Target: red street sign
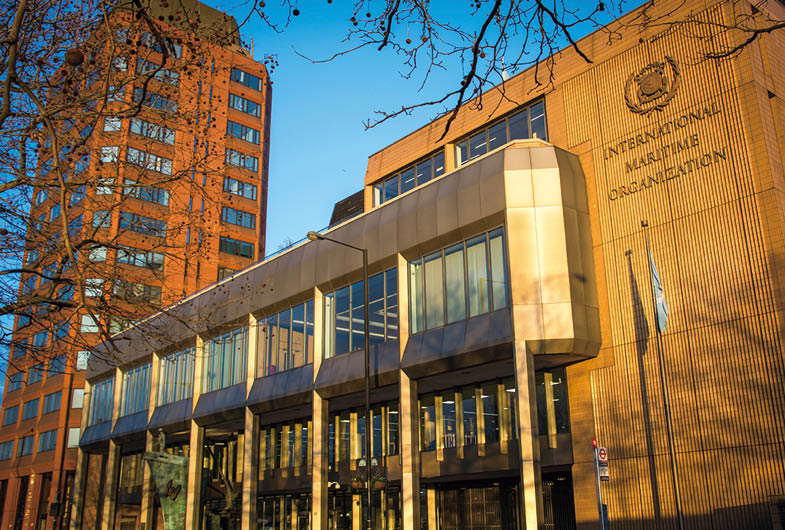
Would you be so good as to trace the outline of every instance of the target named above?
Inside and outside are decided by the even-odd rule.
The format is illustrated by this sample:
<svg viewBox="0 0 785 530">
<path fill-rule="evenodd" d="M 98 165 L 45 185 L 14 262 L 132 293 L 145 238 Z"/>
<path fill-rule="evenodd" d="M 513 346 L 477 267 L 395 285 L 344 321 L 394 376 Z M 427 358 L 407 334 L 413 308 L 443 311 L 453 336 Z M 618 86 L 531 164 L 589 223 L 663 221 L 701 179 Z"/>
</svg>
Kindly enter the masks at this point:
<svg viewBox="0 0 785 530">
<path fill-rule="evenodd" d="M 608 456 L 606 448 L 602 447 L 601 447 L 599 448 L 598 449 L 598 461 L 601 463 L 607 463 L 608 461 Z"/>
<path fill-rule="evenodd" d="M 592 444 L 593 448 L 596 448 L 597 447 L 597 443 L 596 438 L 592 438 Z"/>
</svg>

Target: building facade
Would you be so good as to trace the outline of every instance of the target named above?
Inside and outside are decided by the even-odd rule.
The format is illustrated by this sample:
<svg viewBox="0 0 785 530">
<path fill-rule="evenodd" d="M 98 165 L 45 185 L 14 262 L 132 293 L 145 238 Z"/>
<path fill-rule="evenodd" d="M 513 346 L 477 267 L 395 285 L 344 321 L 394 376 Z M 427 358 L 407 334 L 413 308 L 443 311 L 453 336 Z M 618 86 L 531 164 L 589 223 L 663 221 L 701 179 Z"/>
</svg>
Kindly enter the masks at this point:
<svg viewBox="0 0 785 530">
<path fill-rule="evenodd" d="M 137 55 L 113 57 L 113 75 L 116 79 L 100 118 L 95 110 L 100 101 L 70 117 L 73 128 L 85 137 L 78 160 L 65 171 L 64 200 L 50 178 L 53 165 L 43 149 L 41 169 L 33 194 L 30 217 L 38 220 L 30 229 L 25 261 L 28 267 L 49 271 L 53 260 L 33 238 L 60 240 L 58 225 L 66 217 L 73 246 L 80 245 L 80 269 L 88 270 L 85 290 L 71 286 L 70 299 L 91 307 L 67 315 L 17 315 L 2 409 L 3 422 L 0 431 L 0 528 L 7 530 L 66 528 L 70 517 L 84 390 L 85 351 L 99 340 L 101 328 L 113 333 L 128 324 L 118 317 L 100 313 L 106 304 L 127 308 L 127 319 L 138 318 L 250 264 L 264 256 L 270 108 L 271 92 L 266 69 L 237 41 L 220 46 L 204 39 L 196 49 L 179 26 L 161 24 L 161 33 L 173 38 L 168 61 L 148 34 L 122 8 L 113 13 L 117 39 L 103 39 L 121 50 L 139 39 Z M 203 32 L 230 32 L 238 28 L 235 22 L 199 2 L 184 2 L 181 9 L 201 17 Z M 22 275 L 19 297 L 47 288 L 37 274 Z M 156 5 L 148 7 L 161 20 L 178 10 Z M 208 120 L 204 135 L 188 120 Z M 103 242 L 101 248 L 84 247 L 88 238 Z M 206 63 L 200 51 L 207 49 L 211 62 Z"/>
<path fill-rule="evenodd" d="M 785 108 L 785 36 L 775 32 L 761 37 L 726 60 L 706 60 L 706 54 L 728 48 L 738 36 L 720 29 L 738 13 L 766 11 L 782 21 L 785 9 L 778 1 L 752 8 L 744 2 L 694 1 L 671 6 L 648 4 L 617 21 L 621 37 L 610 44 L 604 31 L 578 42 L 594 61 L 588 65 L 572 49 L 561 52 L 553 68 L 554 84 L 539 86 L 533 69 L 506 82 L 504 95 L 487 93 L 483 112 L 464 106 L 443 141 L 444 119 L 433 122 L 370 157 L 364 188 L 365 212 L 331 228 L 322 235 L 369 251 L 371 417 L 363 411 L 363 279 L 359 252 L 326 240 L 305 242 L 178 303 L 179 322 L 160 314 L 150 324 L 169 330 L 168 339 L 149 344 L 142 330 L 130 330 L 120 366 L 93 360 L 88 371 L 77 480 L 73 528 L 121 528 L 117 514 L 134 506 L 137 526 L 165 528 L 148 466 L 135 489 L 125 487 L 160 428 L 166 434 L 166 452 L 188 456 L 187 480 L 180 484 L 186 528 L 362 528 L 367 487 L 372 487 L 373 528 L 599 528 L 598 488 L 612 528 L 675 528 L 679 511 L 689 528 L 781 528 L 783 504 L 783 285 Z M 660 336 L 653 309 L 651 263 L 655 264 L 671 312 Z M 610 480 L 596 484 L 593 440 L 608 450 Z M 152 390 L 149 407 L 128 408 L 140 388 Z M 372 484 L 364 484 L 366 435 L 371 441 Z M 681 24 L 634 25 L 643 17 Z M 670 404 L 673 432 L 666 430 L 665 401 Z"/>
</svg>

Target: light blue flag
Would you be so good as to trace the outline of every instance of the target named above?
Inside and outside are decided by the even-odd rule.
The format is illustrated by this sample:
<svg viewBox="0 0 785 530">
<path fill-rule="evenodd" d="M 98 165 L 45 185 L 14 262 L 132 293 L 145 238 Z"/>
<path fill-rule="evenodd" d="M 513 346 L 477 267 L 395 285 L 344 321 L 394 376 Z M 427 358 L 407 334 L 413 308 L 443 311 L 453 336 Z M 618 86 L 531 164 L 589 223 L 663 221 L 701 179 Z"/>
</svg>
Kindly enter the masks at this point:
<svg viewBox="0 0 785 530">
<path fill-rule="evenodd" d="M 667 329 L 668 307 L 666 299 L 665 299 L 663 286 L 656 266 L 650 250 L 649 253 L 652 275 L 652 285 L 654 297 L 656 318 L 659 331 L 663 332 Z"/>
</svg>

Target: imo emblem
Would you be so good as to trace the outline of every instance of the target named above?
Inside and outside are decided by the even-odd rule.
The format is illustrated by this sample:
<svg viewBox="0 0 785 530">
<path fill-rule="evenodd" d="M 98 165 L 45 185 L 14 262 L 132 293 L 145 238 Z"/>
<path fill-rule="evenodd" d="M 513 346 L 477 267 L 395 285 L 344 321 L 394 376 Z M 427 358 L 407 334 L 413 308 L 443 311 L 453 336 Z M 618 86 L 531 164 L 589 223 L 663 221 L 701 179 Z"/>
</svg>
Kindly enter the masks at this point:
<svg viewBox="0 0 785 530">
<path fill-rule="evenodd" d="M 672 57 L 665 56 L 666 62 L 654 62 L 644 67 L 637 73 L 631 74 L 626 82 L 624 95 L 626 104 L 633 113 L 645 115 L 654 110 L 661 111 L 673 99 L 677 92 L 680 84 L 680 73 L 678 65 Z"/>
</svg>

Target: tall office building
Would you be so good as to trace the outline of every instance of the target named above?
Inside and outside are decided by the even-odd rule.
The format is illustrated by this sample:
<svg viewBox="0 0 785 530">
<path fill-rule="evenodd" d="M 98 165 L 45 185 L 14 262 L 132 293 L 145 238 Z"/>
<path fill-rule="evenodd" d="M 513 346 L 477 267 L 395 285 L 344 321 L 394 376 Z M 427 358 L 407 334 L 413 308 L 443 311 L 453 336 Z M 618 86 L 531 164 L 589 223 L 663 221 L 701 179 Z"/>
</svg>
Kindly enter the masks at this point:
<svg viewBox="0 0 785 530">
<path fill-rule="evenodd" d="M 111 57 L 111 83 L 99 78 L 83 80 L 82 94 L 96 87 L 107 87 L 107 100 L 95 99 L 62 120 L 69 130 L 59 130 L 57 140 L 86 138 L 63 171 L 67 182 L 64 191 L 50 179 L 53 165 L 47 154 L 51 139 L 42 147 L 39 177 L 34 191 L 28 249 L 24 256 L 28 266 L 45 269 L 54 265 L 40 241 L 60 241 L 59 220 L 66 218 L 72 242 L 80 244 L 77 262 L 87 277 L 82 301 L 79 287 L 62 296 L 89 305 L 90 312 L 78 311 L 64 318 L 62 311 L 51 315 L 17 316 L 1 416 L 0 441 L 0 528 L 9 530 L 66 528 L 71 512 L 70 505 L 83 401 L 85 351 L 100 338 L 99 329 L 114 333 L 147 312 L 209 285 L 264 256 L 271 89 L 266 68 L 241 44 L 235 20 L 194 0 L 189 0 L 168 8 L 165 1 L 145 8 L 157 30 L 151 34 L 149 22 L 139 23 L 133 10 L 119 7 L 111 14 L 111 23 L 95 29 L 96 50 L 84 50 L 84 61 Z M 46 280 L 33 273 L 21 278 L 20 297 L 47 287 Z M 91 238 L 102 245 L 84 245 Z"/>
</svg>

